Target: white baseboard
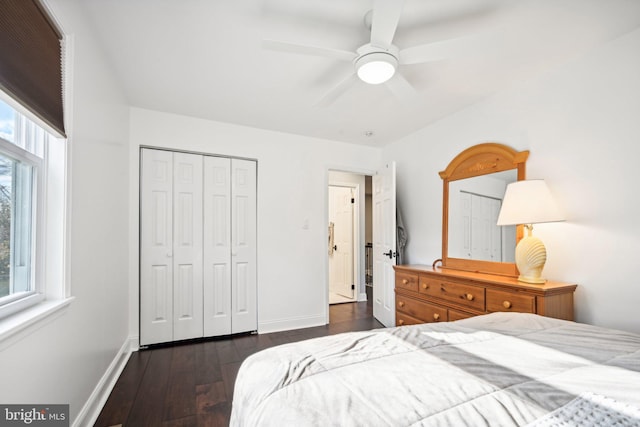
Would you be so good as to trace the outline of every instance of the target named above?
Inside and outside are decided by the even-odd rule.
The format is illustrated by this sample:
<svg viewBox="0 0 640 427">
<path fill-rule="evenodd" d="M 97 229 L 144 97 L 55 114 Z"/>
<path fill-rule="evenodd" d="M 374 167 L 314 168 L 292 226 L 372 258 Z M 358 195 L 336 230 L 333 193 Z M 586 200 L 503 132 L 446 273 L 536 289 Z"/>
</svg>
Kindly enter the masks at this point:
<svg viewBox="0 0 640 427">
<path fill-rule="evenodd" d="M 260 322 L 258 326 L 258 333 L 267 333 L 312 327 L 318 326 L 322 326 L 326 324 L 326 320 L 324 316 L 301 316 L 299 317 L 275 320 L 273 321 Z"/>
<path fill-rule="evenodd" d="M 131 336 L 125 341 L 96 386 L 71 426 L 78 427 L 94 425 L 115 384 L 127 363 L 132 352 L 138 348 L 138 336 Z"/>
<path fill-rule="evenodd" d="M 360 293 L 358 297 L 358 301 L 360 302 L 367 301 L 367 296 L 366 292 L 364 293 Z"/>
<path fill-rule="evenodd" d="M 133 352 L 137 351 L 140 349 L 139 346 L 139 336 L 137 335 L 133 336 L 130 336 L 128 340 L 130 344 L 130 353 Z"/>
</svg>

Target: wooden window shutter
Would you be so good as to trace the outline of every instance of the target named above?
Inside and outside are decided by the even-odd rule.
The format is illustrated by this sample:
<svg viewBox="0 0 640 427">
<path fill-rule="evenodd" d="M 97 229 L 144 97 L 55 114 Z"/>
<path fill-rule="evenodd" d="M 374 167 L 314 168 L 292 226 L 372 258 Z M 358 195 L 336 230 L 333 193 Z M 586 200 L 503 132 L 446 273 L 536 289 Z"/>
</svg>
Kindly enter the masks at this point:
<svg viewBox="0 0 640 427">
<path fill-rule="evenodd" d="M 62 49 L 61 44 L 62 36 L 45 10 L 38 0 L 0 0 L 0 88 L 30 111 L 65 136 L 63 112 L 62 81 Z"/>
</svg>

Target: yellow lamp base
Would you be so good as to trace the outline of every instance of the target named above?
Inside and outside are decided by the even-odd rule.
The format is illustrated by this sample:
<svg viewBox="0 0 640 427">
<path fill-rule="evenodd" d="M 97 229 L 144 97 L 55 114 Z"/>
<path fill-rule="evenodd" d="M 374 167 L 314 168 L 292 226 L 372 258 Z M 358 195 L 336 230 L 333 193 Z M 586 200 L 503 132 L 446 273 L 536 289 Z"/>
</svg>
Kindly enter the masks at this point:
<svg viewBox="0 0 640 427">
<path fill-rule="evenodd" d="M 525 237 L 517 244 L 515 255 L 516 261 L 516 265 L 520 273 L 518 280 L 522 282 L 534 284 L 544 284 L 547 280 L 541 277 L 541 273 L 546 261 L 547 256 L 545 247 L 541 240 L 536 237 L 530 235 Z"/>
<path fill-rule="evenodd" d="M 541 277 L 532 277 L 520 275 L 519 274 L 518 281 L 526 283 L 535 284 L 542 284 L 546 283 L 546 279 Z"/>
</svg>

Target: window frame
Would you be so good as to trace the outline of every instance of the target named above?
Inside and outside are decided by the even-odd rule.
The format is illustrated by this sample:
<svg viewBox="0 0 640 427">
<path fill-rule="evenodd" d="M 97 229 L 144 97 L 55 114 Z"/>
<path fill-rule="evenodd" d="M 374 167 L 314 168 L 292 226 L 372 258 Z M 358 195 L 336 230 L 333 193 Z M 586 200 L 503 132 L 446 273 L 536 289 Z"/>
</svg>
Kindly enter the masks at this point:
<svg viewBox="0 0 640 427">
<path fill-rule="evenodd" d="M 42 9 L 61 36 L 61 67 L 64 129 L 60 130 L 41 118 L 28 107 L 5 91 L 0 89 L 0 98 L 22 116 L 35 124 L 48 134 L 44 148 L 44 162 L 37 176 L 39 180 L 38 195 L 40 201 L 37 220 L 40 225 L 36 231 L 38 244 L 37 259 L 31 264 L 39 270 L 39 278 L 35 283 L 37 292 L 26 298 L 19 299 L 11 303 L 12 307 L 11 313 L 7 311 L 5 316 L 0 318 L 0 351 L 25 337 L 44 324 L 63 314 L 75 299 L 71 292 L 71 259 L 69 247 L 71 241 L 72 165 L 74 108 L 74 36 L 63 32 L 55 15 L 51 9 L 45 2 L 41 2 Z"/>
<path fill-rule="evenodd" d="M 0 136 L 0 154 L 33 167 L 31 197 L 31 220 L 30 253 L 31 259 L 30 290 L 13 294 L 0 298 L 0 319 L 4 318 L 38 303 L 43 301 L 46 296 L 46 290 L 44 276 L 44 242 L 46 224 L 44 212 L 47 198 L 43 179 L 46 174 L 47 158 L 49 141 L 45 142 L 43 149 L 43 159 L 5 139 Z M 17 110 L 15 114 L 22 114 Z"/>
<path fill-rule="evenodd" d="M 34 216 L 39 223 L 35 233 L 38 242 L 37 251 L 32 267 L 38 269 L 38 278 L 35 283 L 35 292 L 22 298 L 17 298 L 4 305 L 0 319 L 0 351 L 30 333 L 45 322 L 63 313 L 75 299 L 71 294 L 69 279 L 70 275 L 70 259 L 68 251 L 71 229 L 71 148 L 69 135 L 65 138 L 8 95 L 0 90 L 0 98 L 19 114 L 45 131 L 47 135 L 43 150 L 43 163 L 35 178 L 39 183 L 37 196 L 40 202 Z M 21 148 L 8 141 L 9 149 Z M 66 91 L 71 92 L 69 86 Z"/>
</svg>

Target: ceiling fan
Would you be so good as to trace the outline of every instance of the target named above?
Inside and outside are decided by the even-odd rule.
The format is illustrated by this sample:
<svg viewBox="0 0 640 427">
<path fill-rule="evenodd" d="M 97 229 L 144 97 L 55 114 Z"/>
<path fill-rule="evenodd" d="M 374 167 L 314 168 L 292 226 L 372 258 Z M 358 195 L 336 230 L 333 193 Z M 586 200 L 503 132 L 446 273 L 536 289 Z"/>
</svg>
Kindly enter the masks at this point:
<svg viewBox="0 0 640 427">
<path fill-rule="evenodd" d="M 326 57 L 351 62 L 354 66 L 354 72 L 338 84 L 316 104 L 320 106 L 326 106 L 332 103 L 345 92 L 359 79 L 369 84 L 385 84 L 399 98 L 405 101 L 411 101 L 416 99 L 418 94 L 414 88 L 397 70 L 399 65 L 415 64 L 433 61 L 449 57 L 451 53 L 467 42 L 466 37 L 447 40 L 400 49 L 392 43 L 403 8 L 404 0 L 374 0 L 372 9 L 366 13 L 364 19 L 365 25 L 371 32 L 370 42 L 358 47 L 355 52 L 345 50 L 298 44 L 288 42 L 271 40 L 263 40 L 263 47 L 272 50 Z"/>
</svg>

